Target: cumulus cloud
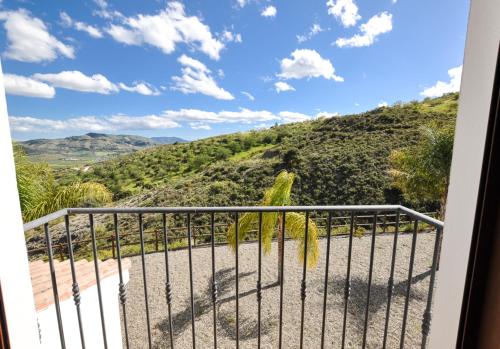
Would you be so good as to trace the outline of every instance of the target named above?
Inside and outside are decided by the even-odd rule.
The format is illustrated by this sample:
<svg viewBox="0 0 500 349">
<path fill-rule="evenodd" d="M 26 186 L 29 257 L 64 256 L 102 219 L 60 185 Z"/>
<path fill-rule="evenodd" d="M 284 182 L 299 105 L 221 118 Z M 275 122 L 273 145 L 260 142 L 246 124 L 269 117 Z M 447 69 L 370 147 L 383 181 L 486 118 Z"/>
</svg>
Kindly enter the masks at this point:
<svg viewBox="0 0 500 349">
<path fill-rule="evenodd" d="M 148 83 L 144 82 L 137 82 L 132 85 L 134 86 L 129 86 L 123 83 L 119 83 L 120 90 L 121 89 L 129 92 L 133 92 L 148 96 L 155 96 L 160 95 L 160 93 L 155 87 Z"/>
<path fill-rule="evenodd" d="M 272 6 L 268 6 L 261 12 L 261 16 L 266 17 L 275 17 L 277 13 L 277 11 L 276 7 Z"/>
<path fill-rule="evenodd" d="M 205 130 L 210 130 L 211 128 L 211 126 L 200 122 L 190 122 L 189 124 L 191 128 L 196 130 L 200 129 Z"/>
<path fill-rule="evenodd" d="M 341 116 L 339 112 L 332 112 L 320 111 L 322 112 L 318 112 L 316 115 L 317 118 L 329 118 Z"/>
<path fill-rule="evenodd" d="M 238 5 L 242 8 L 248 3 L 248 0 L 237 0 Z"/>
<path fill-rule="evenodd" d="M 299 43 L 302 43 L 307 41 L 311 39 L 311 38 L 319 33 L 324 31 L 324 29 L 318 24 L 316 23 L 312 25 L 308 33 L 302 35 L 298 35 L 296 36 Z"/>
<path fill-rule="evenodd" d="M 278 93 L 288 91 L 295 91 L 295 88 L 287 83 L 285 82 L 279 81 L 274 84 L 276 92 Z"/>
<path fill-rule="evenodd" d="M 170 54 L 175 51 L 177 44 L 183 43 L 206 54 L 213 59 L 218 60 L 220 56 L 220 51 L 225 47 L 224 42 L 214 37 L 211 32 L 209 26 L 205 25 L 197 16 L 187 16 L 184 9 L 184 5 L 179 2 L 170 2 L 165 9 L 154 15 L 146 15 L 140 14 L 136 16 L 123 18 L 120 24 L 112 24 L 106 30 L 115 40 L 128 45 L 141 45 L 145 44 L 153 46 L 159 49 L 166 54 Z"/>
<path fill-rule="evenodd" d="M 461 66 L 455 67 L 448 70 L 448 74 L 450 78 L 450 82 L 437 81 L 435 85 L 431 87 L 424 89 L 420 94 L 426 97 L 438 97 L 443 95 L 447 93 L 455 92 L 459 91 L 460 87 L 462 71 L 462 64 Z"/>
<path fill-rule="evenodd" d="M 12 74 L 4 74 L 4 82 L 5 90 L 7 94 L 42 98 L 53 98 L 55 95 L 55 90 L 53 87 L 41 82 L 28 77 L 21 76 Z"/>
<path fill-rule="evenodd" d="M 241 91 L 242 94 L 246 96 L 249 100 L 254 101 L 255 99 L 255 97 L 251 94 L 250 93 L 245 91 Z"/>
<path fill-rule="evenodd" d="M 241 123 L 251 125 L 296 122 L 311 119 L 310 115 L 288 111 L 281 111 L 276 114 L 266 110 L 252 110 L 244 108 L 234 111 L 222 111 L 216 112 L 194 109 L 166 110 L 158 114 L 139 116 L 133 116 L 121 114 L 106 116 L 82 116 L 64 120 L 30 117 L 32 116 L 10 116 L 10 123 L 12 130 L 18 132 L 55 132 L 63 130 L 79 131 L 108 132 L 138 130 L 165 129 L 181 127 L 185 124 L 194 129 L 211 129 L 211 124 L 226 123 Z"/>
<path fill-rule="evenodd" d="M 32 16 L 27 10 L 21 9 L 15 11 L 0 11 L 0 21 L 4 21 L 4 27 L 6 31 L 7 43 L 7 48 L 4 54 L 5 58 L 26 62 L 33 62 L 52 61 L 61 55 L 70 58 L 74 58 L 74 48 L 60 41 L 50 34 L 47 27 L 41 19 Z"/>
<path fill-rule="evenodd" d="M 38 132 L 42 131 L 47 133 L 61 131 L 75 131 L 110 132 L 126 130 L 138 130 L 161 129 L 175 128 L 180 126 L 177 122 L 167 119 L 159 115 L 132 116 L 122 115 L 119 114 L 105 117 L 85 116 L 62 120 L 38 118 L 27 116 L 13 116 L 9 117 L 11 129 L 18 132 Z"/>
<path fill-rule="evenodd" d="M 91 76 L 87 76 L 79 71 L 64 71 L 54 74 L 34 74 L 32 78 L 49 83 L 53 86 L 56 87 L 72 90 L 83 92 L 90 92 L 104 94 L 109 94 L 114 92 L 118 92 L 119 89 L 117 85 L 111 82 L 104 76 L 100 74 L 95 74 Z"/>
<path fill-rule="evenodd" d="M 104 36 L 98 28 L 83 22 L 73 20 L 66 12 L 61 12 L 60 15 L 61 20 L 64 25 L 68 27 L 71 27 L 79 31 L 81 31 L 85 32 L 94 38 L 101 38 Z"/>
<path fill-rule="evenodd" d="M 212 75 L 211 71 L 202 62 L 184 55 L 178 58 L 178 62 L 182 64 L 182 76 L 173 76 L 174 85 L 171 89 L 180 91 L 185 94 L 200 93 L 222 100 L 231 100 L 235 98 L 231 93 L 218 86 Z"/>
<path fill-rule="evenodd" d="M 336 19 L 340 21 L 344 27 L 354 26 L 361 17 L 358 13 L 358 8 L 353 0 L 328 0 L 326 4 L 328 9 L 328 14 L 333 15 Z"/>
<path fill-rule="evenodd" d="M 291 122 L 298 122 L 308 120 L 312 117 L 308 115 L 296 112 L 284 111 L 283 111 L 278 114 L 282 120 L 286 123 Z"/>
<path fill-rule="evenodd" d="M 357 34 L 349 38 L 340 38 L 335 41 L 335 44 L 339 47 L 360 47 L 369 46 L 373 44 L 378 36 L 385 33 L 392 31 L 392 14 L 387 12 L 383 12 L 372 17 L 365 23 L 360 26 L 360 34 Z"/>
<path fill-rule="evenodd" d="M 387 107 L 388 105 L 389 104 L 385 101 L 380 101 L 377 106 L 379 108 L 383 107 Z"/>
<path fill-rule="evenodd" d="M 233 42 L 240 43 L 242 42 L 242 38 L 241 34 L 232 32 L 227 30 L 224 30 L 221 35 L 221 39 L 224 43 Z"/>
<path fill-rule="evenodd" d="M 319 53 L 314 50 L 306 49 L 297 49 L 291 53 L 292 58 L 284 58 L 281 62 L 281 72 L 277 75 L 284 79 L 297 79 L 317 77 L 322 77 L 326 79 L 332 79 L 336 81 L 341 82 L 345 79 L 335 74 L 335 70 L 329 59 L 322 58 Z"/>
</svg>

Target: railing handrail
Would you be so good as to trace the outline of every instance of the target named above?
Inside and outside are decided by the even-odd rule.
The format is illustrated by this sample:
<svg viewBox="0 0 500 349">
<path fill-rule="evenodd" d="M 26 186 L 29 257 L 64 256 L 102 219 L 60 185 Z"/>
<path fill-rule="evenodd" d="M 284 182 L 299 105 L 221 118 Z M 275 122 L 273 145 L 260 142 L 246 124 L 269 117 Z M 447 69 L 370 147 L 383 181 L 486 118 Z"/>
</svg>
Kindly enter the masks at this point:
<svg viewBox="0 0 500 349">
<path fill-rule="evenodd" d="M 94 208 L 65 208 L 27 223 L 23 226 L 25 232 L 48 223 L 56 219 L 72 214 L 110 214 L 121 213 L 125 214 L 172 213 L 224 213 L 247 212 L 310 212 L 314 211 L 331 212 L 347 211 L 352 212 L 361 212 L 365 211 L 376 212 L 403 212 L 419 220 L 432 225 L 438 228 L 443 228 L 444 223 L 441 221 L 401 205 L 327 205 L 323 206 L 244 206 L 212 207 L 116 207 Z"/>
</svg>

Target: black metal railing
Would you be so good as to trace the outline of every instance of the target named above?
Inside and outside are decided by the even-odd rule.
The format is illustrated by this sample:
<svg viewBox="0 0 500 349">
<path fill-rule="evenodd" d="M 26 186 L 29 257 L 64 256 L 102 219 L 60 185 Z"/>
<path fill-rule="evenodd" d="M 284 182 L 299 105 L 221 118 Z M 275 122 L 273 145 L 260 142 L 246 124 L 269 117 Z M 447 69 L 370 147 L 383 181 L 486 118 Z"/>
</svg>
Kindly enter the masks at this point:
<svg viewBox="0 0 500 349">
<path fill-rule="evenodd" d="M 211 254 L 211 297 L 213 317 L 213 346 L 217 348 L 217 305 L 219 301 L 216 258 L 216 215 L 229 215 L 235 227 L 236 246 L 234 256 L 235 274 L 235 344 L 238 349 L 240 342 L 240 297 L 239 280 L 240 274 L 238 221 L 244 213 L 251 212 L 258 213 L 258 225 L 256 240 L 258 246 L 257 267 L 257 281 L 255 286 L 257 313 L 257 347 L 266 344 L 262 342 L 262 298 L 265 288 L 262 284 L 262 214 L 275 213 L 281 215 L 281 232 L 285 233 L 287 212 L 300 212 L 305 214 L 304 249 L 300 287 L 297 291 L 300 295 L 300 329 L 298 337 L 300 348 L 304 348 L 304 334 L 308 276 L 307 271 L 309 219 L 325 221 L 326 257 L 321 315 L 317 318 L 322 324 L 320 348 L 325 347 L 326 319 L 328 311 L 329 273 L 333 222 L 337 218 L 347 219 L 349 230 L 346 236 L 348 240 L 347 267 L 343 295 L 343 318 L 339 319 L 339 324 L 342 328 L 341 347 L 345 348 L 348 308 L 350 295 L 353 252 L 353 239 L 358 225 L 371 226 L 369 264 L 362 337 L 362 347 L 366 348 L 373 278 L 375 250 L 375 242 L 380 233 L 386 234 L 386 228 L 389 224 L 395 228 L 389 234 L 393 234 L 390 272 L 387 282 L 387 298 L 382 342 L 384 348 L 388 345 L 387 341 L 393 295 L 398 239 L 402 234 L 411 234 L 410 257 L 408 263 L 408 274 L 404 296 L 404 308 L 399 346 L 404 348 L 419 226 L 424 223 L 427 228 L 435 232 L 429 283 L 421 328 L 422 337 L 421 347 L 425 349 L 430 328 L 432 300 L 438 262 L 443 223 L 431 217 L 398 205 L 381 205 L 377 206 L 299 206 L 277 207 L 197 207 L 175 208 L 168 207 L 152 208 L 67 208 L 25 224 L 25 232 L 43 226 L 50 271 L 61 348 L 66 347 L 54 262 L 51 228 L 63 218 L 66 237 L 67 258 L 70 262 L 72 278 L 72 291 L 77 314 L 82 348 L 85 348 L 84 326 L 80 311 L 81 297 L 75 270 L 74 242 L 71 234 L 70 217 L 87 215 L 92 247 L 98 296 L 102 338 L 104 347 L 108 347 L 101 289 L 94 219 L 95 215 L 112 217 L 114 250 L 118 266 L 119 282 L 117 290 L 122 312 L 124 344 L 130 347 L 127 313 L 127 294 L 123 276 L 121 242 L 119 223 L 120 215 L 132 215 L 137 217 L 140 245 L 140 254 L 148 344 L 149 349 L 153 347 L 149 304 L 144 225 L 143 215 L 148 214 L 161 219 L 161 232 L 165 265 L 165 294 L 167 307 L 168 339 L 171 349 L 175 344 L 175 337 L 172 304 L 175 285 L 171 284 L 169 253 L 169 228 L 167 219 L 169 215 L 184 216 L 186 221 L 185 239 L 187 239 L 190 306 L 189 310 L 191 327 L 192 347 L 196 349 L 196 322 L 193 274 L 193 234 L 192 227 L 193 215 L 203 214 L 210 216 L 208 224 Z M 283 332 L 285 239 L 280 239 L 281 262 L 279 266 L 279 294 L 278 345 L 280 349 L 283 344 Z M 403 214 L 414 225 L 410 232 L 404 233 L 399 230 Z M 394 222 L 387 222 L 387 217 L 392 215 Z M 376 229 L 383 225 L 382 232 Z M 384 217 L 381 223 L 379 217 Z"/>
</svg>

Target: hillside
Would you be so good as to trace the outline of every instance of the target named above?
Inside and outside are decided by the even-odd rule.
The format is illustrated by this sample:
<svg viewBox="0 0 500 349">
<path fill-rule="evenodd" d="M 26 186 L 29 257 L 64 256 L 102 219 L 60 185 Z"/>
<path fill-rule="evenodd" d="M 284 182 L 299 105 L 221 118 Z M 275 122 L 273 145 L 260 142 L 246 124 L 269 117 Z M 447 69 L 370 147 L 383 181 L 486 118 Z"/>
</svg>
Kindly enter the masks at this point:
<svg viewBox="0 0 500 349">
<path fill-rule="evenodd" d="M 84 135 L 68 137 L 59 139 L 38 139 L 21 142 L 19 142 L 26 152 L 34 161 L 47 162 L 52 165 L 67 165 L 76 166 L 103 160 L 117 155 L 126 154 L 142 149 L 154 146 L 160 144 L 169 144 L 186 141 L 176 137 L 161 137 L 149 138 L 140 136 L 126 135 L 115 135 L 96 133 L 88 133 Z"/>
<path fill-rule="evenodd" d="M 79 180 L 92 180 L 105 184 L 114 194 L 114 206 L 221 206 L 258 204 L 264 191 L 273 181 L 276 174 L 284 168 L 297 174 L 292 191 L 292 205 L 401 204 L 421 210 L 436 210 L 438 203 L 426 202 L 412 203 L 404 202 L 399 190 L 392 186 L 388 176 L 388 156 L 392 150 L 415 144 L 421 136 L 420 128 L 431 123 L 451 125 L 455 122 L 458 94 L 451 94 L 440 98 L 379 108 L 357 115 L 317 119 L 312 121 L 276 126 L 269 129 L 221 136 L 191 142 L 156 146 L 94 164 L 87 172 L 64 169 L 57 170 L 58 181 L 63 184 Z M 102 259 L 111 255 L 108 239 L 113 230 L 112 216 L 96 217 L 96 227 Z M 126 253 L 138 253 L 137 218 L 133 215 L 120 215 L 120 228 L 130 234 L 124 239 L 127 243 Z M 82 215 L 72 219 L 72 232 L 75 241 L 88 238 L 88 218 Z M 148 215 L 144 219 L 145 234 L 151 234 L 161 226 L 160 216 Z M 30 249 L 43 247 L 43 233 L 39 231 L 27 235 L 27 243 Z M 168 215 L 169 227 L 186 227 L 185 215 Z M 65 243 L 64 224 L 58 224 L 52 228 L 55 243 Z M 89 244 L 78 244 L 75 250 L 79 258 L 90 256 L 91 249 Z M 192 215 L 193 226 L 208 224 L 208 215 Z M 216 215 L 217 223 L 229 223 L 232 219 L 227 215 Z M 172 248 L 185 246 L 186 240 L 172 242 Z M 186 230 L 180 229 L 175 234 L 183 237 Z M 150 252 L 156 246 L 150 243 L 146 246 Z"/>
<path fill-rule="evenodd" d="M 182 144 L 164 145 L 146 149 L 99 163 L 86 173 L 59 172 L 59 179 L 62 183 L 76 180 L 93 180 L 104 184 L 113 192 L 115 200 L 123 200 L 122 204 L 143 206 L 232 205 L 253 204 L 260 199 L 263 189 L 271 183 L 275 174 L 283 168 L 298 174 L 293 193 L 294 204 L 376 204 L 401 202 L 400 192 L 392 187 L 386 173 L 390 151 L 413 144 L 420 138 L 420 127 L 430 123 L 454 123 L 456 113 L 458 94 L 452 94 L 442 97 L 421 102 L 400 103 L 391 107 L 379 108 L 361 114 L 329 118 L 277 126 L 263 130 L 220 136 Z"/>
<path fill-rule="evenodd" d="M 150 139 L 154 141 L 155 143 L 160 144 L 166 144 L 183 143 L 187 142 L 187 140 L 177 137 L 151 137 Z"/>
</svg>

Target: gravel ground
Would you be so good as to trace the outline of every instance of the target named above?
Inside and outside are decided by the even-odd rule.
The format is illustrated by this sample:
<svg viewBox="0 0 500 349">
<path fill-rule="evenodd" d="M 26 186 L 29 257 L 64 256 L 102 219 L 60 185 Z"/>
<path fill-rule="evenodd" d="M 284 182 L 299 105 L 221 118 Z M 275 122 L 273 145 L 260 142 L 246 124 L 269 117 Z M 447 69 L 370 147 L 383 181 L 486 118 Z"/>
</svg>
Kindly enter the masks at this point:
<svg viewBox="0 0 500 349">
<path fill-rule="evenodd" d="M 348 304 L 346 347 L 357 348 L 361 346 L 363 335 L 371 242 L 371 236 L 353 239 L 353 247 L 351 273 L 351 292 Z M 425 308 L 429 284 L 429 275 L 435 236 L 434 232 L 418 234 L 405 340 L 405 348 L 420 348 L 422 316 Z M 367 348 L 380 348 L 382 344 L 387 300 L 387 282 L 390 271 L 393 236 L 376 236 L 373 274 L 368 323 Z M 325 343 L 327 348 L 339 348 L 341 344 L 344 302 L 343 298 L 347 261 L 348 237 L 333 237 L 329 271 Z M 257 348 L 257 304 L 255 290 L 257 278 L 257 243 L 242 244 L 239 251 L 240 333 L 240 348 Z M 235 348 L 235 258 L 231 249 L 226 246 L 216 247 L 216 265 L 220 301 L 217 307 L 217 336 L 219 348 Z M 213 348 L 213 318 L 211 298 L 211 249 L 206 247 L 193 249 L 193 277 L 195 301 L 195 311 L 196 343 L 198 348 Z M 173 289 L 172 315 L 176 348 L 192 348 L 189 288 L 188 250 L 169 252 L 171 281 Z M 300 287 L 302 276 L 302 266 L 297 257 L 296 243 L 288 240 L 285 244 L 285 272 L 283 322 L 283 348 L 299 348 L 301 306 Z M 167 309 L 164 290 L 165 280 L 164 254 L 159 253 L 146 255 L 148 294 L 153 341 L 156 348 L 169 348 L 169 342 Z M 277 348 L 279 317 L 279 286 L 274 285 L 277 279 L 277 244 L 273 243 L 271 254 L 263 257 L 262 276 L 264 288 L 262 302 L 262 348 Z M 309 348 L 320 347 L 324 284 L 326 240 L 320 240 L 321 255 L 317 267 L 307 270 L 307 292 L 304 329 L 304 347 Z M 132 257 L 127 306 L 128 326 L 131 348 L 146 348 L 148 344 L 141 258 Z M 411 235 L 401 235 L 398 240 L 395 274 L 395 284 L 391 308 L 387 348 L 399 347 L 411 245 Z"/>
</svg>

